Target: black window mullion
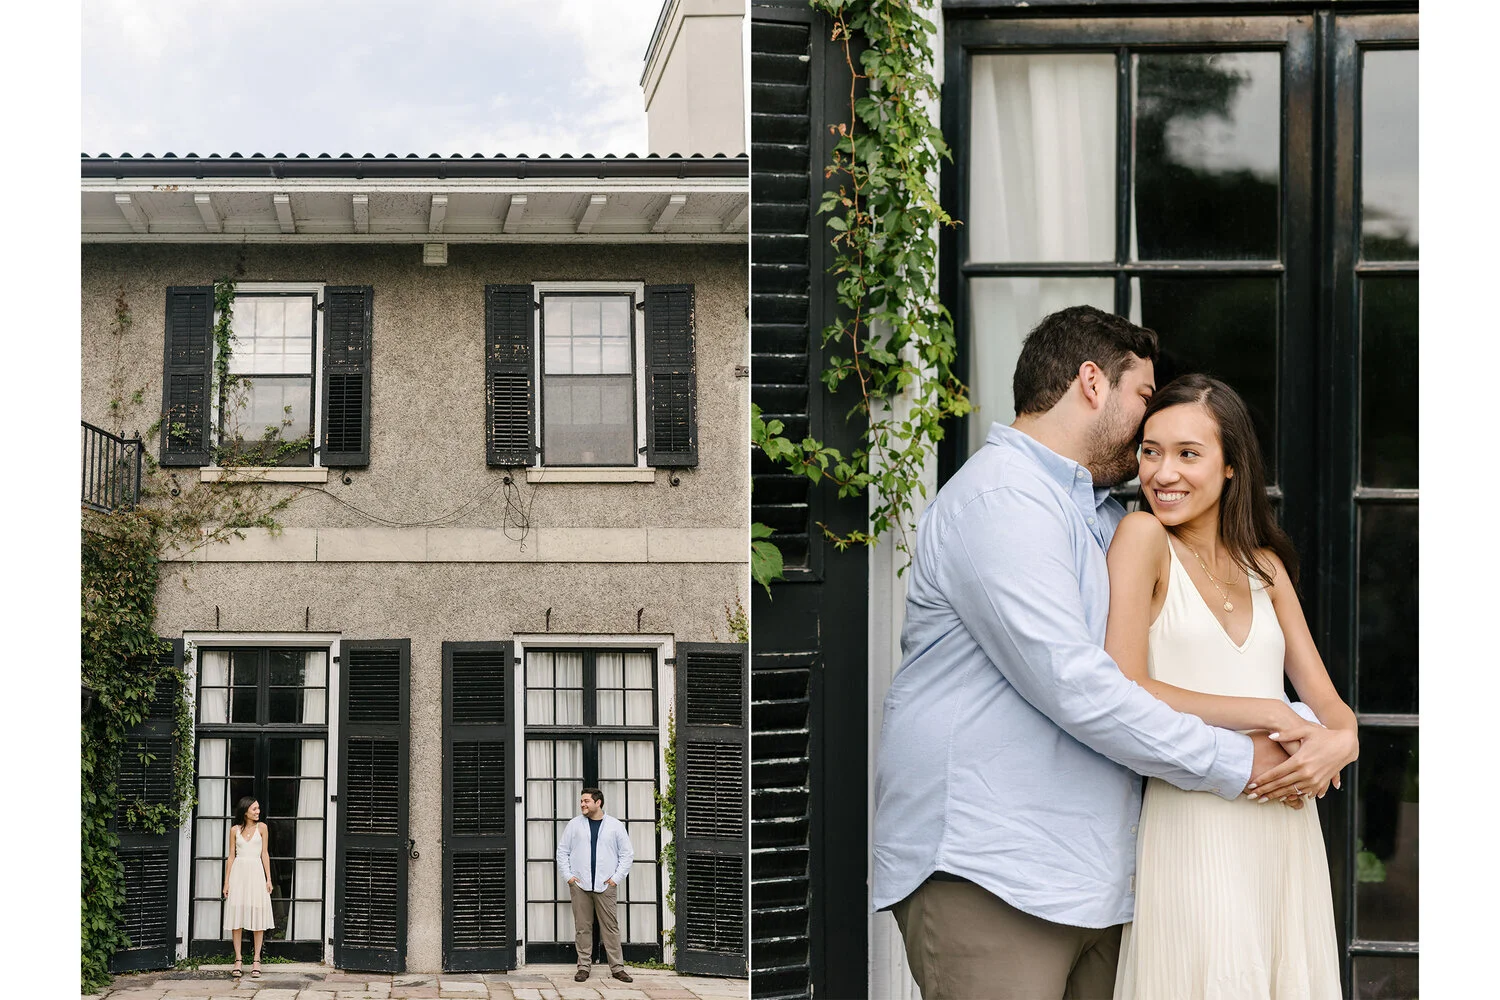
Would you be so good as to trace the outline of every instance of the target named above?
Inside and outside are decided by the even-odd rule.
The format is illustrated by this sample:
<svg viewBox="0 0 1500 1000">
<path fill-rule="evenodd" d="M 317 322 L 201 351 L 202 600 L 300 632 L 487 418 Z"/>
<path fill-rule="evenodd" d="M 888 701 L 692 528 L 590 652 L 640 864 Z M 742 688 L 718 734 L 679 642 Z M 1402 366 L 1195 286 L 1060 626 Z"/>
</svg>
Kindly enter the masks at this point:
<svg viewBox="0 0 1500 1000">
<path fill-rule="evenodd" d="M 591 727 L 597 725 L 597 675 L 595 653 L 591 650 L 584 650 L 582 658 L 583 709 L 584 725 Z"/>
<path fill-rule="evenodd" d="M 1124 264 L 1130 261 L 1130 248 L 1129 243 L 1133 162 L 1131 87 L 1132 71 L 1129 47 L 1122 46 L 1117 49 L 1117 166 L 1116 175 L 1117 191 L 1116 214 L 1116 264 Z M 1116 275 L 1116 310 L 1119 315 L 1128 315 L 1128 278 L 1122 273 Z"/>
</svg>

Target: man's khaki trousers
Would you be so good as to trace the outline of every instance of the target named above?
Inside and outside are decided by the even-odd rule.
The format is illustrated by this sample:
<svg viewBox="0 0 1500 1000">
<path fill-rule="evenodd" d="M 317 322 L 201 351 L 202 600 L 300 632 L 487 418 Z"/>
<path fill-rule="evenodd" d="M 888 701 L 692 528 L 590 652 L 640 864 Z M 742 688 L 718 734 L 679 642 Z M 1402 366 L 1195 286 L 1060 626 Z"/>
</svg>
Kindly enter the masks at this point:
<svg viewBox="0 0 1500 1000">
<path fill-rule="evenodd" d="M 909 966 L 925 1000 L 1111 1000 L 1123 927 L 1081 928 L 1058 924 L 1024 913 L 972 882 L 929 880 L 892 909 L 903 936 Z"/>
<path fill-rule="evenodd" d="M 591 969 L 593 945 L 593 922 L 597 914 L 603 941 L 611 972 L 622 971 L 624 967 L 616 909 L 618 886 L 607 886 L 602 892 L 594 893 L 582 889 L 578 883 L 570 883 L 571 905 L 574 922 L 578 969 L 586 972 Z"/>
</svg>

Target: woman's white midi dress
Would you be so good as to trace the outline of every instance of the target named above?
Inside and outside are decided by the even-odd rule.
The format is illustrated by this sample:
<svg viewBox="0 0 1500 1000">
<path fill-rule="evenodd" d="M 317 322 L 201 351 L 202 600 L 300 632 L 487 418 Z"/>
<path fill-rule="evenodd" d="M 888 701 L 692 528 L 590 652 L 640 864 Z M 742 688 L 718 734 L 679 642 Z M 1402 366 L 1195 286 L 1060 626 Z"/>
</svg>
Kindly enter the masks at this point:
<svg viewBox="0 0 1500 1000">
<path fill-rule="evenodd" d="M 224 905 L 223 928 L 226 933 L 237 927 L 250 931 L 271 929 L 275 926 L 271 898 L 266 888 L 267 877 L 262 862 L 262 837 L 258 826 L 249 840 L 243 840 L 237 828 L 232 832 L 235 854 L 229 877 L 229 891 Z"/>
<path fill-rule="evenodd" d="M 1337 1000 L 1341 996 L 1329 872 L 1314 797 L 1299 812 L 1281 804 L 1183 791 L 1159 779 L 1148 779 L 1139 827 L 1134 922 L 1125 926 L 1114 997 L 1120 1000 Z M 1283 691 L 1285 640 L 1268 591 L 1251 575 L 1252 623 L 1243 643 L 1236 646 L 1194 585 L 1173 548 L 1166 601 L 1149 634 L 1149 671 L 1153 678 L 1183 688 L 1224 695 L 1280 699 Z"/>
</svg>

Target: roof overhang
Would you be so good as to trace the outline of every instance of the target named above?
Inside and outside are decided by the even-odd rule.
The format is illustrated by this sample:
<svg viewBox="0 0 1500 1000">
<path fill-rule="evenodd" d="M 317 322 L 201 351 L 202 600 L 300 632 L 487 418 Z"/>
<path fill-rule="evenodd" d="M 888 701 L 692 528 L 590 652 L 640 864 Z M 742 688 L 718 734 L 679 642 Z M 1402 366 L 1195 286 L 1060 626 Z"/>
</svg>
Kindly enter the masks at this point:
<svg viewBox="0 0 1500 1000">
<path fill-rule="evenodd" d="M 745 243 L 748 238 L 748 161 L 747 157 L 539 158 L 256 157 L 84 158 L 81 185 L 82 240 L 86 243 L 132 242 L 206 243 Z"/>
</svg>

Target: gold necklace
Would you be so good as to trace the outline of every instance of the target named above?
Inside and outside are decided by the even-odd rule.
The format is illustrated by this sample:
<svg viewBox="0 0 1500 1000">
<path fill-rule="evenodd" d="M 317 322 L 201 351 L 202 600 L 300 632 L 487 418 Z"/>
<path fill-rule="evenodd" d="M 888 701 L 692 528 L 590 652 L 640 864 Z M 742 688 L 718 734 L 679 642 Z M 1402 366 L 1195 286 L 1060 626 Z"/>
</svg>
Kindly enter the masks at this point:
<svg viewBox="0 0 1500 1000">
<path fill-rule="evenodd" d="M 1234 607 L 1227 593 L 1208 569 L 1206 565 L 1193 547 L 1184 542 L 1184 544 L 1194 556 L 1209 579 L 1223 599 L 1223 608 L 1226 613 L 1233 613 Z"/>
</svg>

